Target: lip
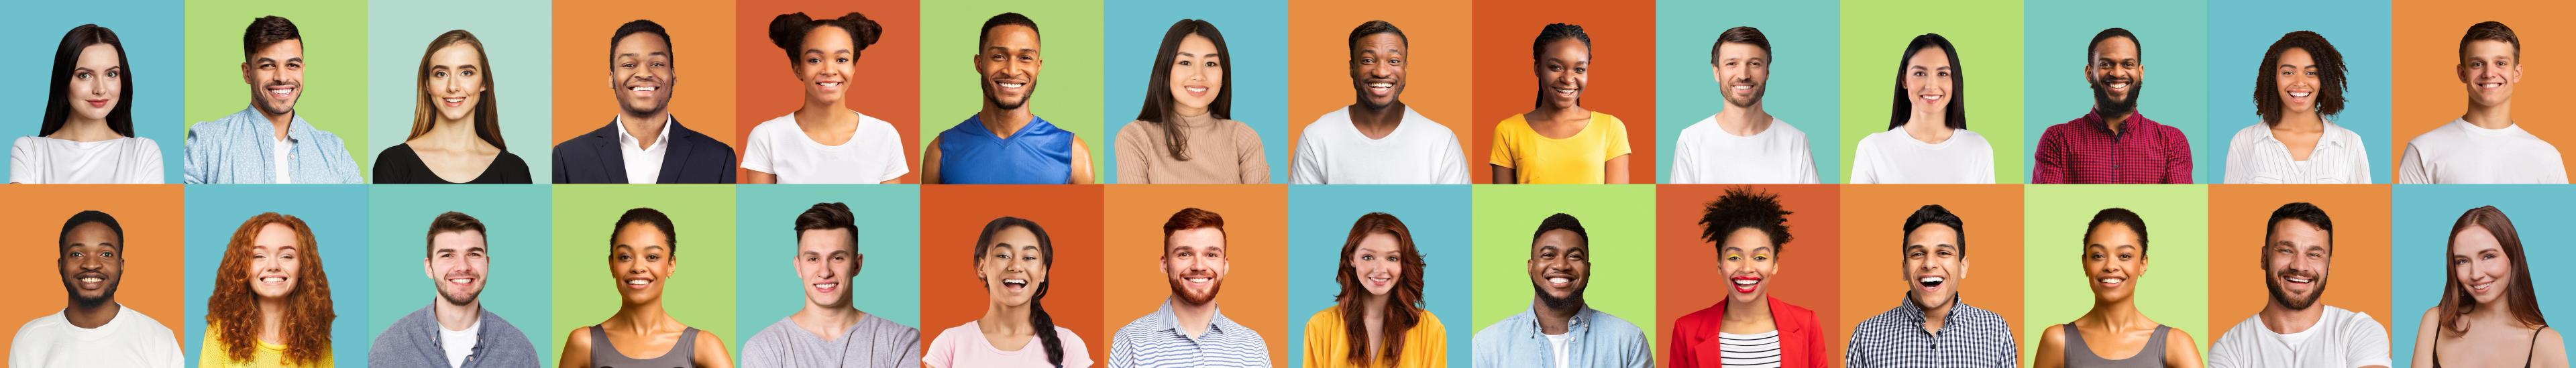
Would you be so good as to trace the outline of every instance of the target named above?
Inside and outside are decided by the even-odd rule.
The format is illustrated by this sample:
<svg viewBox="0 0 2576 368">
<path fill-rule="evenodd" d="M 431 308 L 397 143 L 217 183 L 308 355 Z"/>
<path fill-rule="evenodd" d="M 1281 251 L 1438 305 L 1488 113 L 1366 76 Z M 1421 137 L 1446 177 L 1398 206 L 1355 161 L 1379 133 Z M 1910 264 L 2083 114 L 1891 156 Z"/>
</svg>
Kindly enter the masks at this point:
<svg viewBox="0 0 2576 368">
<path fill-rule="evenodd" d="M 646 84 L 637 84 L 628 86 L 627 90 L 632 97 L 641 98 L 647 98 L 655 96 L 659 89 L 658 84 L 644 83 Z"/>
<path fill-rule="evenodd" d="M 2113 91 L 2125 92 L 2135 85 L 2132 81 L 2116 80 L 2105 84 L 2106 89 Z"/>
<path fill-rule="evenodd" d="M 441 99 L 442 104 L 448 107 L 461 107 L 465 101 L 465 97 L 446 97 Z"/>
<path fill-rule="evenodd" d="M 2493 82 L 2491 83 L 2481 83 L 2476 85 L 2479 89 L 2486 90 L 2499 90 L 2504 84 L 2500 82 Z"/>
<path fill-rule="evenodd" d="M 448 282 L 455 285 L 468 285 L 479 279 L 470 277 L 452 277 L 445 280 Z"/>
<path fill-rule="evenodd" d="M 1921 275 L 1917 279 L 1918 284 L 1916 286 L 1919 290 L 1928 293 L 1934 293 L 1949 285 L 1947 284 L 1946 276 L 1933 275 Z"/>
<path fill-rule="evenodd" d="M 1749 84 L 1736 84 L 1731 86 L 1731 90 L 1738 91 L 1748 91 L 1752 90 L 1756 86 Z"/>
<path fill-rule="evenodd" d="M 273 98 L 284 99 L 294 94 L 299 88 L 292 86 L 269 86 L 266 90 Z"/>
<path fill-rule="evenodd" d="M 1558 275 L 1553 275 L 1547 276 L 1544 279 L 1549 287 L 1558 288 L 1565 288 L 1570 287 L 1573 280 L 1571 277 Z"/>
<path fill-rule="evenodd" d="M 104 107 L 111 101 L 106 99 L 91 99 L 89 100 L 85 100 L 86 103 L 93 107 Z"/>
<path fill-rule="evenodd" d="M 1757 276 L 1738 276 L 1731 279 L 1733 289 L 1738 293 L 1750 293 L 1756 290 L 1763 279 Z"/>
<path fill-rule="evenodd" d="M 1394 87 L 1394 83 L 1390 82 L 1371 82 L 1364 85 L 1371 96 L 1379 97 L 1390 96 Z"/>
<path fill-rule="evenodd" d="M 846 82 L 838 80 L 823 80 L 813 83 L 817 88 L 824 91 L 839 91 L 846 86 Z"/>
<path fill-rule="evenodd" d="M 1579 93 L 1582 90 L 1580 88 L 1568 87 L 1558 86 L 1560 87 L 1552 87 L 1551 89 L 1558 97 L 1572 97 Z"/>
<path fill-rule="evenodd" d="M 254 280 L 260 283 L 275 285 L 281 285 L 290 279 L 286 276 L 280 275 L 262 275 Z"/>
<path fill-rule="evenodd" d="M 1936 102 L 1947 96 L 1943 94 L 1918 94 L 1918 97 L 1922 100 L 1926 102 Z"/>
<path fill-rule="evenodd" d="M 993 80 L 992 82 L 999 88 L 1003 90 L 1016 91 L 1023 89 L 1027 86 L 1029 82 L 1017 80 Z"/>
<path fill-rule="evenodd" d="M 2096 283 L 2104 287 L 2117 287 L 2123 285 L 2128 280 L 2124 277 L 2102 277 L 2094 279 Z"/>
<path fill-rule="evenodd" d="M 1372 286 L 1382 287 L 1390 285 L 1394 279 L 1392 276 L 1378 275 L 1366 277 L 1366 281 Z"/>
<path fill-rule="evenodd" d="M 2473 292 L 2484 294 L 2493 291 L 2493 287 L 2496 282 L 2490 281 L 2468 285 Z"/>
<path fill-rule="evenodd" d="M 1020 293 L 1028 291 L 1029 287 L 1029 281 L 1021 278 L 1006 278 L 1001 281 L 1004 288 L 1013 293 Z"/>
<path fill-rule="evenodd" d="M 633 289 L 640 290 L 648 287 L 653 284 L 655 280 L 644 278 L 632 278 L 628 279 L 625 279 L 621 285 L 629 289 Z"/>
<path fill-rule="evenodd" d="M 1192 277 L 1187 277 L 1183 278 L 1183 281 L 1188 284 L 1195 286 L 1204 286 L 1212 283 L 1214 279 L 1208 276 L 1196 276 Z"/>
<path fill-rule="evenodd" d="M 819 292 L 828 293 L 836 291 L 841 286 L 839 282 L 821 282 L 819 283 L 813 283 L 808 286 Z"/>
<path fill-rule="evenodd" d="M 1193 97 L 1204 97 L 1210 90 L 1208 87 L 1202 86 L 1188 85 L 1190 86 L 1184 86 L 1184 91 L 1189 95 Z"/>
</svg>

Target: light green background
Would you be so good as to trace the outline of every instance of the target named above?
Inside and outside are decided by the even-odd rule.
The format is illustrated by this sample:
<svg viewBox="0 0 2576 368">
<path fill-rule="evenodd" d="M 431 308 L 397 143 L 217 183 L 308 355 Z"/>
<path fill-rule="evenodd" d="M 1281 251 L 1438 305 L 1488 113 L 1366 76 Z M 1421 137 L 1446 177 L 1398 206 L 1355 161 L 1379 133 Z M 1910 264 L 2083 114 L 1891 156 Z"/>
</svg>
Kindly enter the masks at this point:
<svg viewBox="0 0 2576 368">
<path fill-rule="evenodd" d="M 2148 224 L 2148 266 L 2145 273 L 2134 277 L 2137 285 L 2133 301 L 2137 308 L 2157 323 L 2190 333 L 2205 357 L 2208 343 L 2217 337 L 2207 330 L 2207 186 L 2197 185 L 2034 185 L 2025 187 L 2024 320 L 2021 324 L 2027 340 L 2021 345 L 2023 362 L 2032 362 L 2043 334 L 2050 325 L 2072 322 L 2090 310 L 2094 301 L 2081 262 L 2083 233 L 2095 212 L 2116 206 L 2136 212 Z"/>
<path fill-rule="evenodd" d="M 416 72 L 428 42 L 447 31 L 458 29 L 470 31 L 483 43 L 491 65 L 486 68 L 495 78 L 492 87 L 497 100 L 506 150 L 524 160 L 534 183 L 548 183 L 551 171 L 552 72 L 551 68 L 551 5 L 547 2 L 500 0 L 412 1 L 394 0 L 370 0 L 368 58 L 378 61 L 367 66 L 371 99 L 367 101 L 368 130 L 379 133 L 348 141 L 352 148 L 374 153 L 404 142 L 411 127 L 419 87 Z"/>
<path fill-rule="evenodd" d="M 551 356 L 560 349 L 547 349 L 538 342 L 569 331 L 550 324 L 551 284 L 537 281 L 554 276 L 548 272 L 552 248 L 547 188 L 541 185 L 403 185 L 367 187 L 369 207 L 366 289 L 360 289 L 369 302 L 365 314 L 369 343 L 383 335 L 394 322 L 435 302 L 434 280 L 423 271 L 428 224 L 439 214 L 454 210 L 474 217 L 486 224 L 486 241 L 490 263 L 485 276 L 489 278 L 479 298 L 482 307 L 514 325 L 543 356 Z M 540 359 L 542 366 L 551 367 L 558 363 L 552 359 Z"/>
<path fill-rule="evenodd" d="M 2018 1 L 1954 1 L 1932 6 L 1916 2 L 1885 0 L 1845 0 L 1842 5 L 1840 97 L 1842 101 L 1839 152 L 1843 152 L 1838 172 L 1844 183 L 1850 181 L 1851 159 L 1860 138 L 1887 130 L 1899 59 L 1912 38 L 1925 33 L 1939 33 L 1959 49 L 1961 76 L 1965 78 L 1965 89 L 1957 94 L 1966 104 L 1968 129 L 1986 138 L 1992 147 L 1997 184 L 2025 183 L 2027 175 L 2023 162 L 2023 98 L 2022 3 Z"/>
<path fill-rule="evenodd" d="M 1480 331 L 1503 319 L 1528 310 L 1535 300 L 1527 269 L 1532 236 L 1541 221 L 1557 212 L 1575 216 L 1587 229 L 1592 266 L 1584 297 L 1591 308 L 1622 318 L 1646 333 L 1649 346 L 1659 337 L 1651 333 L 1656 320 L 1655 296 L 1654 189 L 1653 185 L 1629 185 L 1552 185 L 1474 186 L 1473 191 L 1473 233 L 1471 323 L 1453 328 L 1452 341 L 1472 339 L 1474 331 Z M 1469 359 L 1461 355 L 1451 359 Z"/>
<path fill-rule="evenodd" d="M 1098 0 L 1050 1 L 1009 0 L 964 2 L 930 1 L 922 2 L 921 25 L 921 144 L 925 152 L 937 135 L 979 113 L 984 100 L 979 84 L 984 77 L 973 65 L 982 24 L 991 17 L 1006 12 L 1018 12 L 1036 22 L 1040 31 L 1042 67 L 1029 102 L 1030 111 L 1060 128 L 1076 134 L 1088 149 L 1096 182 L 1106 182 L 1115 172 L 1103 172 L 1111 153 L 1104 143 L 1103 124 L 1095 119 L 1104 115 L 1100 93 L 1103 89 L 1103 4 Z"/>
<path fill-rule="evenodd" d="M 572 330 L 604 321 L 617 311 L 622 297 L 615 290 L 615 282 L 607 267 L 608 242 L 618 217 L 630 208 L 651 207 L 671 217 L 675 227 L 675 267 L 664 291 L 663 303 L 670 316 L 689 326 L 726 339 L 729 351 L 740 352 L 735 325 L 735 244 L 734 191 L 731 185 L 701 184 L 620 185 L 552 185 L 554 209 L 553 293 L 553 331 L 563 331 L 552 338 L 552 345 L 539 348 L 549 352 L 560 352 Z M 631 354 L 658 354 L 662 352 L 625 352 Z"/>
<path fill-rule="evenodd" d="M 289 18 L 299 30 L 305 50 L 304 88 L 295 107 L 296 114 L 314 127 L 340 137 L 362 173 L 368 173 L 373 163 L 368 148 L 367 109 L 367 7 L 363 2 L 315 0 L 252 1 L 236 0 L 200 0 L 187 2 L 185 20 L 185 107 L 182 118 L 184 126 L 225 117 L 250 107 L 251 87 L 242 80 L 242 34 L 254 18 L 271 15 Z"/>
</svg>

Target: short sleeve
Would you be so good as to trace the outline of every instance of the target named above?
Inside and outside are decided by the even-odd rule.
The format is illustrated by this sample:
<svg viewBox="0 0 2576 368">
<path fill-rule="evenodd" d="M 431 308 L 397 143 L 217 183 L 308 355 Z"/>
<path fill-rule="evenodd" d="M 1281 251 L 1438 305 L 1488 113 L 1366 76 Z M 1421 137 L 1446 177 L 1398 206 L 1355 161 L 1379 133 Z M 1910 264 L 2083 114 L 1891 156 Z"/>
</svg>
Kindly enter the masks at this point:
<svg viewBox="0 0 2576 368">
<path fill-rule="evenodd" d="M 1606 122 L 1603 140 L 1604 144 L 1604 158 L 1614 158 L 1631 154 L 1632 150 L 1624 122 L 1615 117 L 1605 114 L 1600 114 L 1597 120 Z"/>
</svg>

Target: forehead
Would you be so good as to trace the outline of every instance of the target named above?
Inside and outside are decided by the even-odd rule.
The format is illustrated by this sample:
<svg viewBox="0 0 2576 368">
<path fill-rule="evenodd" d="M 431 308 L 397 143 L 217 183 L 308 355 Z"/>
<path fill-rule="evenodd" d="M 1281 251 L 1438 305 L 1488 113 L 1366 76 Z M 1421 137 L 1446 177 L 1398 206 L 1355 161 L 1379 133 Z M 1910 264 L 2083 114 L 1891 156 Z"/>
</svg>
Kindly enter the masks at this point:
<svg viewBox="0 0 2576 368">
<path fill-rule="evenodd" d="M 2310 66 L 2314 64 L 2312 54 L 2303 48 L 2294 47 L 2283 50 L 2279 56 L 2278 61 L 2280 64 L 2298 66 Z"/>
<path fill-rule="evenodd" d="M 1730 42 L 1721 42 L 1718 47 L 1718 54 L 1722 57 L 1738 57 L 1767 58 L 1769 55 L 1769 51 L 1762 49 L 1760 46 L 1748 43 Z"/>
<path fill-rule="evenodd" d="M 74 227 L 64 234 L 64 245 L 77 243 L 82 244 L 121 243 L 121 238 L 110 228 L 103 223 L 97 222 L 88 222 Z"/>
<path fill-rule="evenodd" d="M 1382 233 L 1372 233 L 1362 238 L 1355 248 L 1355 253 L 1390 253 L 1400 251 L 1400 246 L 1397 240 L 1393 235 Z"/>
<path fill-rule="evenodd" d="M 481 52 L 469 44 L 459 42 L 446 44 L 431 55 L 435 64 L 446 65 L 471 64 L 482 56 Z"/>
<path fill-rule="evenodd" d="M 254 53 L 253 58 L 264 57 L 281 60 L 291 58 L 300 57 L 303 52 L 301 39 L 290 39 L 281 41 L 260 47 Z"/>
<path fill-rule="evenodd" d="M 254 238 L 253 244 L 255 248 L 272 248 L 296 246 L 299 241 L 297 233 L 291 228 L 283 224 L 271 223 L 260 228 Z"/>
<path fill-rule="evenodd" d="M 2137 235 L 2128 224 L 2116 222 L 2104 222 L 2097 225 L 2093 225 L 2085 240 L 2088 244 L 2121 245 L 2134 245 Z"/>
<path fill-rule="evenodd" d="M 2138 53 L 2138 46 L 2135 40 L 2127 37 L 2119 37 L 2115 36 L 2104 39 L 2091 45 L 2091 52 L 2098 55 L 2133 55 Z"/>
<path fill-rule="evenodd" d="M 1407 41 L 1391 32 L 1378 33 L 1362 36 L 1356 44 L 1358 51 L 1365 51 L 1390 50 L 1400 53 L 1408 49 Z"/>
<path fill-rule="evenodd" d="M 666 37 L 660 34 L 649 32 L 636 32 L 619 39 L 613 51 L 617 54 L 634 54 L 638 56 L 658 52 L 667 54 L 670 48 Z"/>
<path fill-rule="evenodd" d="M 1035 49 L 1039 43 L 1037 31 L 1033 28 L 1021 25 L 1000 25 L 992 28 L 985 33 L 987 45 L 981 45 L 987 48 L 996 47 L 1006 47 L 1012 49 Z"/>
<path fill-rule="evenodd" d="M 431 248 L 478 248 L 486 245 L 485 234 L 479 231 L 470 230 L 445 231 L 432 235 L 430 242 Z"/>
<path fill-rule="evenodd" d="M 1569 229 L 1553 229 L 1540 234 L 1533 243 L 1533 247 L 1555 247 L 1568 250 L 1587 248 L 1585 240 L 1579 235 Z"/>
<path fill-rule="evenodd" d="M 991 246 L 999 246 L 1004 244 L 1008 244 L 1014 247 L 1032 247 L 1037 246 L 1036 237 L 1035 233 L 1025 228 L 1014 226 L 1002 229 L 994 233 Z"/>
<path fill-rule="evenodd" d="M 119 56 L 115 46 L 103 43 L 86 46 L 83 48 L 78 56 L 79 60 L 84 64 L 96 62 L 114 64 Z"/>
<path fill-rule="evenodd" d="M 835 25 L 822 25 L 807 31 L 802 40 L 802 44 L 809 49 L 829 49 L 833 51 L 844 50 L 851 48 L 852 41 L 848 30 Z"/>
<path fill-rule="evenodd" d="M 1907 59 L 1910 66 L 1931 68 L 1946 67 L 1950 66 L 1945 49 L 1938 46 L 1929 46 L 1918 51 Z"/>
<path fill-rule="evenodd" d="M 1733 248 L 1747 250 L 1773 247 L 1771 237 L 1766 232 L 1752 228 L 1738 228 L 1727 232 L 1723 241 L 1723 246 L 1727 248 Z"/>
<path fill-rule="evenodd" d="M 1226 245 L 1226 238 L 1222 230 L 1206 227 L 1201 227 L 1174 231 L 1168 238 L 1170 246 L 1175 248 L 1188 247 L 1201 247 L 1221 249 Z"/>
<path fill-rule="evenodd" d="M 2472 40 L 2462 46 L 2463 56 L 2487 56 L 2492 57 L 2509 56 L 2516 52 L 2515 46 L 2504 41 L 2486 39 Z"/>
<path fill-rule="evenodd" d="M 619 226 L 613 235 L 614 243 L 618 245 L 645 246 L 668 245 L 666 236 L 661 233 L 658 227 L 648 223 L 638 222 Z"/>
<path fill-rule="evenodd" d="M 1179 49 L 1186 51 L 1196 50 L 1208 52 L 1193 52 L 1197 54 L 1205 54 L 1209 52 L 1215 51 L 1216 47 L 1211 39 L 1195 33 L 1191 33 L 1184 37 L 1177 45 Z"/>
<path fill-rule="evenodd" d="M 856 251 L 856 245 L 852 237 L 852 229 L 813 229 L 800 231 L 797 243 L 800 252 L 810 252 L 825 253 L 835 250 L 843 250 Z"/>
<path fill-rule="evenodd" d="M 1934 223 L 1926 223 L 1919 226 L 1913 231 L 1906 234 L 1906 242 L 1910 245 L 1955 244 L 1957 231 L 1946 224 Z"/>
<path fill-rule="evenodd" d="M 2499 240 L 2490 232 L 2483 227 L 2471 226 L 2454 235 L 2448 250 L 2455 255 L 2478 253 L 2482 251 L 2502 248 Z"/>
<path fill-rule="evenodd" d="M 2320 240 L 2327 235 L 2326 231 L 2306 221 L 2293 218 L 2284 218 L 2272 224 L 2271 228 L 2273 235 L 2271 241 L 2298 240 Z"/>
</svg>

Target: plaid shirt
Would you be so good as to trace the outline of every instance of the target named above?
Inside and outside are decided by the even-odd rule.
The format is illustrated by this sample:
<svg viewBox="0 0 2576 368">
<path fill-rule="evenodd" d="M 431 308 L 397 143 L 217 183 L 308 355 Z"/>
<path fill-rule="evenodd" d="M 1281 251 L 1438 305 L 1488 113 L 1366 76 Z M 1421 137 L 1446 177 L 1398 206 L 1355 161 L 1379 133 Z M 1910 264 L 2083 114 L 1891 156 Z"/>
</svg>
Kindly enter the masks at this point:
<svg viewBox="0 0 2576 368">
<path fill-rule="evenodd" d="M 2097 109 L 2069 122 L 2048 127 L 2035 153 L 2036 165 L 2031 181 L 2035 184 L 2099 183 L 2108 184 L 2192 184 L 2192 160 L 2189 139 L 2178 129 L 2157 123 L 2144 117 L 2142 113 L 2134 113 L 2122 122 L 2122 132 L 2112 132 Z"/>
<path fill-rule="evenodd" d="M 2012 368 L 2018 366 L 2018 352 L 2011 328 L 2000 315 L 1956 301 L 1946 316 L 1944 324 L 1936 335 L 1923 330 L 1926 315 L 1909 294 L 1900 306 L 1861 322 L 1853 332 L 1846 354 L 1848 368 L 1875 367 L 1959 367 Z"/>
</svg>

